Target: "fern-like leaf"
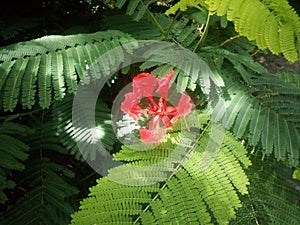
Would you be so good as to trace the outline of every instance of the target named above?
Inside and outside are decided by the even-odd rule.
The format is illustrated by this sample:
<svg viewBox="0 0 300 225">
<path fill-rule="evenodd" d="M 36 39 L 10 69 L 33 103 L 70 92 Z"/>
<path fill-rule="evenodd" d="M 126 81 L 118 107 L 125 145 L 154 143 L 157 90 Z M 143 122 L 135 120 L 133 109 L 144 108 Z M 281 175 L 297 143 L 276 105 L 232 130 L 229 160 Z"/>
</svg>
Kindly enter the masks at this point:
<svg viewBox="0 0 300 225">
<path fill-rule="evenodd" d="M 26 169 L 16 175 L 19 188 L 26 191 L 22 197 L 18 199 L 15 206 L 9 209 L 1 216 L 0 221 L 1 224 L 54 224 L 65 224 L 69 221 L 69 216 L 73 211 L 73 206 L 66 200 L 71 196 L 78 193 L 77 188 L 70 184 L 68 181 L 76 175 L 64 166 L 50 160 L 49 156 L 58 155 L 59 153 L 66 153 L 66 150 L 59 144 L 57 136 L 55 135 L 56 131 L 55 127 L 53 123 L 49 123 L 42 126 L 41 129 L 37 128 L 35 133 L 26 138 L 30 146 L 30 157 L 25 163 Z"/>
<path fill-rule="evenodd" d="M 201 143 L 193 154 L 185 164 L 181 166 L 165 180 L 159 183 L 143 186 L 129 186 L 110 181 L 111 177 L 118 177 L 121 179 L 133 179 L 132 175 L 134 172 L 130 166 L 139 166 L 139 168 L 145 168 L 145 174 L 147 173 L 157 176 L 169 169 L 162 167 L 156 171 L 147 171 L 147 166 L 152 165 L 159 162 L 170 155 L 176 145 L 172 147 L 171 143 L 167 142 L 154 149 L 147 151 L 136 151 L 125 146 L 116 156 L 117 160 L 125 160 L 130 163 L 115 168 L 111 170 L 107 178 L 100 179 L 95 187 L 91 188 L 91 192 L 88 198 L 84 199 L 81 203 L 80 211 L 72 215 L 73 219 L 71 224 L 111 224 L 115 223 L 130 224 L 170 224 L 174 223 L 181 224 L 213 224 L 217 222 L 220 224 L 227 224 L 229 220 L 235 216 L 235 210 L 242 205 L 238 196 L 238 192 L 243 194 L 247 193 L 247 189 L 248 179 L 245 175 L 243 168 L 247 168 L 251 163 L 246 155 L 246 151 L 241 144 L 234 139 L 228 132 L 220 151 L 210 166 L 201 172 L 199 165 L 203 162 L 202 155 L 208 140 L 207 137 L 209 131 L 203 129 L 204 134 L 199 143 Z M 234 152 L 230 146 L 235 146 Z"/>
<path fill-rule="evenodd" d="M 114 3 L 116 7 L 120 9 L 124 7 L 126 4 L 126 14 L 130 16 L 136 21 L 140 21 L 141 18 L 143 18 L 150 5 L 151 5 L 156 2 L 152 0 L 119 0 Z"/>
<path fill-rule="evenodd" d="M 279 74 L 278 77 L 285 82 L 289 83 L 294 87 L 300 88 L 300 78 L 299 74 L 291 73 L 293 72 L 283 72 Z"/>
<path fill-rule="evenodd" d="M 211 67 L 213 72 L 221 74 L 227 87 L 226 91 L 229 95 L 223 120 L 223 124 L 226 129 L 232 129 L 234 135 L 238 138 L 248 139 L 250 145 L 255 146 L 262 146 L 263 150 L 266 155 L 274 154 L 278 160 L 284 160 L 287 158 L 291 166 L 297 166 L 299 162 L 299 129 L 300 118 L 298 113 L 300 109 L 299 100 L 300 90 L 297 84 L 298 80 L 296 74 L 283 73 L 278 76 L 272 75 L 267 73 L 266 69 L 256 62 L 249 56 L 242 56 L 223 49 L 215 49 L 209 47 L 203 48 L 204 52 L 200 54 L 208 63 Z M 250 84 L 245 87 L 244 82 Z"/>
<path fill-rule="evenodd" d="M 160 30 L 150 21 L 146 18 L 141 19 L 139 22 L 134 21 L 130 16 L 126 15 L 113 15 L 115 16 L 110 16 L 105 19 L 105 22 L 109 29 L 119 30 L 125 33 L 127 33 L 131 34 L 134 38 L 139 39 L 141 39 L 162 40 L 163 36 Z M 162 23 L 161 19 L 159 23 Z M 169 18 L 167 21 L 170 22 Z"/>
<path fill-rule="evenodd" d="M 11 189 L 15 187 L 15 182 L 9 179 L 10 171 L 15 170 L 21 171 L 25 169 L 24 161 L 28 158 L 28 152 L 29 146 L 19 139 L 21 137 L 25 134 L 30 132 L 29 128 L 23 125 L 9 122 L 5 122 L 0 125 L 0 143 L 1 141 L 0 150 L 0 193 L 0 203 L 4 203 L 8 199 L 4 191 L 6 189 Z"/>
<path fill-rule="evenodd" d="M 293 8 L 289 4 L 287 0 L 262 0 L 264 1 L 256 0 L 245 0 L 247 1 L 237 0 L 228 1 L 220 0 L 196 0 L 198 1 L 181 0 L 167 11 L 167 14 L 173 14 L 179 10 L 185 11 L 189 7 L 195 7 L 204 6 L 212 14 L 216 14 L 219 16 L 227 15 L 227 19 L 234 22 L 235 29 L 240 35 L 245 36 L 250 40 L 255 40 L 260 49 L 264 49 L 268 48 L 272 53 L 276 54 L 283 53 L 286 59 L 292 62 L 299 60 L 300 21 L 299 17 Z"/>
<path fill-rule="evenodd" d="M 70 154 L 74 155 L 78 159 L 83 160 L 83 156 L 93 158 L 95 154 L 94 152 L 88 151 L 88 149 L 82 149 L 79 151 L 76 141 L 81 142 L 87 141 L 86 146 L 88 147 L 95 140 L 87 140 L 83 139 L 90 136 L 88 130 L 84 130 L 76 132 L 74 126 L 72 122 L 72 113 L 73 95 L 69 95 L 61 101 L 55 102 L 54 105 L 53 112 L 57 122 L 58 134 L 62 144 L 70 151 Z M 112 128 L 110 111 L 105 103 L 98 101 L 96 105 L 95 111 L 95 115 L 96 127 L 93 128 L 98 132 L 102 134 L 101 140 L 107 150 L 111 151 L 116 141 L 116 137 Z M 83 111 L 88 109 L 86 107 L 84 110 L 80 111 L 78 115 L 74 116 L 80 121 L 84 120 L 85 118 Z M 81 134 L 81 139 L 76 135 Z"/>
<path fill-rule="evenodd" d="M 49 36 L 30 41 L 14 44 L 0 48 L 0 69 L 1 73 L 0 78 L 0 91 L 4 93 L 1 99 L 4 110 L 8 110 L 12 111 L 16 106 L 19 101 L 24 108 L 31 108 L 34 104 L 38 94 L 39 104 L 42 108 L 48 108 L 52 100 L 61 100 L 65 96 L 66 92 L 73 93 L 77 88 L 77 82 L 84 77 L 86 79 L 87 70 L 88 66 L 91 66 L 100 55 L 113 48 L 135 40 L 125 34 L 117 31 L 109 31 L 105 32 L 99 32 L 91 34 L 81 34 L 66 36 Z M 93 73 L 92 78 L 99 78 L 101 74 Z M 125 56 L 117 55 L 115 60 L 123 57 Z M 118 54 L 124 54 L 121 50 Z"/>
<path fill-rule="evenodd" d="M 297 186 L 299 186 L 299 182 L 291 179 L 291 170 L 286 168 L 285 166 L 277 162 L 270 160 L 266 162 L 262 162 L 259 154 L 255 157 L 253 157 L 253 165 L 247 173 L 250 180 L 249 193 L 243 197 L 243 207 L 239 209 L 237 218 L 230 222 L 233 224 L 291 224 L 295 225 L 299 223 L 300 217 L 299 190 L 297 190 Z"/>
<path fill-rule="evenodd" d="M 273 152 L 278 160 L 283 160 L 287 157 L 291 166 L 296 166 L 299 162 L 299 133 L 298 129 L 300 120 L 298 113 L 299 104 L 292 97 L 293 93 L 289 96 L 285 96 L 284 92 L 281 96 L 272 96 L 271 92 L 265 94 L 269 97 L 260 99 L 248 94 L 244 89 L 235 85 L 228 91 L 231 93 L 232 97 L 226 111 L 223 121 L 224 126 L 228 129 L 233 127 L 235 135 L 239 138 L 243 136 L 249 124 L 249 140 L 251 145 L 256 146 L 260 139 L 265 154 L 269 155 Z M 262 90 L 263 86 L 257 84 L 257 90 Z M 300 90 L 298 90 L 298 95 L 300 94 Z M 281 84 L 287 86 L 289 84 Z M 279 80 L 276 81 L 279 85 Z M 267 82 L 270 84 L 273 82 Z"/>
<path fill-rule="evenodd" d="M 194 7 L 199 7 L 199 5 L 205 4 L 205 0 L 182 0 L 176 3 L 176 4 L 166 11 L 166 14 L 169 15 L 174 14 L 178 11 L 185 11 L 189 8 Z"/>
</svg>

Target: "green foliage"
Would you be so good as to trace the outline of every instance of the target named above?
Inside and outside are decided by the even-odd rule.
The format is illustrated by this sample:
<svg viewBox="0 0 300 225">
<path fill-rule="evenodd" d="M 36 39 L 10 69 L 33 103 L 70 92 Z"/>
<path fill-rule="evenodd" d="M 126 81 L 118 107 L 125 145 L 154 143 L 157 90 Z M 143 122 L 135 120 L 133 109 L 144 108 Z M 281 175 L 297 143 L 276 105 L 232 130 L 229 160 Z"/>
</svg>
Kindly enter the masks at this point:
<svg viewBox="0 0 300 225">
<path fill-rule="evenodd" d="M 126 15 L 120 15 L 110 16 L 106 18 L 108 27 L 111 29 L 117 29 L 130 34 L 135 38 L 139 39 L 162 40 L 170 39 L 184 47 L 188 47 L 193 49 L 196 45 L 200 35 L 196 23 L 191 24 L 191 18 L 185 18 L 181 20 L 176 21 L 172 20 L 166 16 L 161 14 L 154 14 L 157 21 L 160 25 L 161 29 L 158 28 L 149 17 L 144 18 L 136 22 L 130 17 Z"/>
<path fill-rule="evenodd" d="M 30 132 L 29 128 L 23 125 L 9 122 L 5 122 L 0 125 L 0 143 L 1 141 L 0 150 L 0 193 L 0 203 L 3 203 L 8 200 L 8 199 L 4 191 L 6 189 L 13 189 L 16 185 L 14 181 L 10 180 L 9 175 L 10 170 L 16 170 L 20 171 L 24 170 L 25 167 L 23 163 L 28 157 L 28 152 L 29 146 L 25 144 L 22 140 L 19 139 L 19 136 L 24 136 L 24 133 Z"/>
<path fill-rule="evenodd" d="M 57 122 L 58 135 L 59 135 L 62 144 L 69 150 L 71 155 L 74 155 L 77 159 L 84 160 L 83 156 L 93 159 L 96 153 L 89 150 L 88 145 L 92 143 L 94 140 L 84 139 L 79 140 L 86 143 L 87 148 L 79 150 L 76 141 L 79 138 L 75 135 L 78 135 L 78 132 L 74 132 L 76 128 L 72 122 L 72 113 L 73 95 L 67 95 L 62 101 L 58 101 L 54 103 L 54 117 Z M 115 143 L 116 142 L 116 138 L 112 127 L 110 111 L 105 103 L 100 101 L 96 103 L 95 114 L 96 125 L 95 129 L 103 135 L 101 138 L 106 149 L 112 151 Z M 81 110 L 75 117 L 79 120 L 84 120 L 85 116 Z M 84 136 L 89 137 L 88 131 L 83 129 L 80 133 Z"/>
<path fill-rule="evenodd" d="M 174 1 L 119 0 L 115 1 L 106 0 L 100 2 L 88 1 L 91 6 L 97 4 L 94 13 L 101 12 L 95 21 L 103 30 L 92 34 L 51 35 L 24 42 L 20 42 L 0 48 L 0 200 L 1 204 L 0 224 L 10 225 L 27 224 L 69 224 L 72 216 L 71 224 L 272 224 L 298 224 L 300 219 L 299 198 L 300 102 L 300 74 L 284 71 L 275 75 L 253 59 L 255 40 L 259 51 L 266 48 L 276 54 L 282 53 L 291 62 L 299 60 L 299 18 L 286 0 L 225 0 L 180 0 L 164 14 Z M 123 145 L 119 143 L 112 129 L 110 108 L 118 91 L 128 84 L 136 74 L 145 71 L 160 77 L 168 73 L 172 68 L 175 72 L 172 80 L 176 83 L 179 90 L 189 93 L 195 104 L 195 113 L 199 115 L 200 127 L 194 133 L 193 126 L 174 124 L 173 131 L 166 134 L 162 142 L 150 150 L 145 149 L 145 144 Z M 83 158 L 94 160 L 97 154 L 90 146 L 100 140 L 115 159 L 124 163 L 110 169 L 108 175 L 98 179 L 95 186 L 93 175 L 83 172 L 88 167 Z M 104 87 L 105 93 L 94 93 L 98 98 L 94 109 L 88 104 L 90 96 L 82 96 L 82 107 L 72 113 L 73 99 L 80 81 L 82 86 L 98 80 L 105 81 L 95 88 Z M 137 54 L 146 61 L 134 64 L 130 60 L 134 57 L 139 46 L 137 41 L 148 44 L 148 40 L 165 41 L 169 45 L 145 48 Z M 23 31 L 13 27 L 23 27 L 29 33 L 32 24 L 23 21 L 24 25 L 17 23 L 3 33 L 1 37 L 12 37 Z M 95 128 L 83 125 L 89 112 L 95 112 Z M 213 130 L 215 119 L 227 130 L 223 138 L 220 125 Z M 183 120 L 194 125 L 195 121 L 187 116 Z M 89 196 L 85 196 L 88 186 L 92 186 Z M 215 143 L 220 143 L 221 147 L 214 150 Z M 61 34 L 67 33 L 68 29 L 62 28 Z M 110 71 L 116 71 L 109 81 Z M 85 147 L 79 151 L 77 143 Z M 91 138 L 90 132 L 95 132 L 95 137 Z M 116 47 L 121 47 L 116 51 L 109 51 Z M 73 212 L 81 201 L 80 208 Z M 181 47 L 191 54 L 182 52 Z M 104 61 L 97 60 L 104 55 Z M 178 157 L 185 160 L 178 163 Z M 80 5 L 82 12 L 87 9 Z M 220 101 L 222 95 L 225 102 Z M 205 147 L 211 142 L 210 148 Z"/>
<path fill-rule="evenodd" d="M 266 70 L 249 56 L 243 56 L 220 49 L 207 48 L 205 53 L 201 53 L 208 61 L 208 63 L 216 73 L 223 74 L 227 88 L 228 97 L 226 111 L 222 121 L 223 124 L 226 129 L 232 129 L 234 135 L 238 138 L 247 138 L 251 146 L 261 146 L 264 154 L 269 155 L 273 153 L 278 160 L 288 160 L 290 166 L 297 166 L 299 163 L 299 150 L 300 146 L 299 139 L 299 109 L 300 111 L 299 98 L 300 90 L 297 84 L 298 77 L 295 74 L 283 73 L 277 76 L 268 74 Z M 252 86 L 250 88 L 237 80 L 232 74 L 237 74 L 247 83 Z M 230 65 L 232 63 L 234 71 Z"/>
<path fill-rule="evenodd" d="M 230 219 L 235 217 L 235 209 L 241 206 L 238 193 L 247 194 L 248 179 L 243 170 L 248 167 L 251 163 L 247 157 L 245 148 L 228 133 L 226 133 L 225 141 L 215 159 L 209 167 L 201 171 L 200 166 L 203 161 L 203 152 L 206 145 L 209 131 L 205 129 L 196 150 L 184 165 L 177 166 L 176 171 L 170 175 L 167 180 L 152 185 L 142 186 L 131 186 L 119 184 L 108 179 L 117 176 L 124 179 L 130 178 L 130 173 L 134 173 L 134 170 L 125 168 L 131 165 L 145 167 L 159 162 L 170 154 L 177 145 L 170 146 L 169 142 L 149 151 L 135 151 L 125 146 L 116 156 L 117 159 L 129 161 L 130 163 L 110 171 L 108 178 L 103 178 L 99 180 L 97 185 L 91 188 L 91 192 L 88 198 L 84 199 L 81 204 L 79 212 L 75 213 L 71 224 L 103 224 L 107 223 L 136 224 L 171 224 L 176 223 L 183 224 L 212 224 L 217 221 L 220 225 L 228 223 Z M 165 172 L 163 171 L 154 171 L 154 173 Z"/>
<path fill-rule="evenodd" d="M 30 157 L 25 163 L 26 169 L 16 175 L 16 180 L 18 180 L 18 187 L 25 191 L 22 198 L 19 199 L 14 207 L 8 210 L 0 219 L 0 224 L 65 224 L 69 221 L 69 216 L 73 211 L 73 206 L 68 202 L 65 201 L 71 196 L 78 193 L 78 189 L 68 182 L 69 178 L 74 178 L 75 174 L 64 166 L 50 160 L 50 156 L 54 154 L 59 158 L 59 153 L 66 154 L 66 149 L 61 146 L 58 141 L 54 124 L 49 123 L 42 126 L 29 136 L 27 141 L 30 146 Z"/>
<path fill-rule="evenodd" d="M 66 36 L 50 36 L 26 42 L 18 43 L 0 48 L 0 54 L 1 62 L 0 69 L 1 73 L 0 82 L 0 90 L 3 94 L 2 99 L 4 111 L 13 111 L 19 101 L 24 108 L 31 108 L 35 103 L 38 96 L 39 104 L 42 108 L 48 108 L 53 100 L 59 100 L 63 99 L 66 93 L 74 93 L 77 88 L 77 82 L 84 77 L 87 78 L 86 73 L 86 69 L 102 54 L 106 51 L 117 46 L 133 41 L 129 36 L 117 31 L 110 31 L 108 32 L 99 32 L 92 34 L 81 34 Z M 93 76 L 100 77 L 100 71 L 99 74 L 94 73 Z"/>
<path fill-rule="evenodd" d="M 291 179 L 291 170 L 286 169 L 283 165 L 272 160 L 262 161 L 259 155 L 253 158 L 253 165 L 247 173 L 250 179 L 249 193 L 243 198 L 243 207 L 239 209 L 237 219 L 231 221 L 231 224 L 293 224 L 295 225 L 299 223 L 300 218 L 299 189 L 297 190 L 300 183 Z"/>
<path fill-rule="evenodd" d="M 288 72 L 283 72 L 279 74 L 279 78 L 285 82 L 287 82 L 291 85 L 296 88 L 300 88 L 300 79 L 299 75 L 294 73 Z"/>
<path fill-rule="evenodd" d="M 134 19 L 132 20 L 138 21 L 143 17 L 151 4 L 155 3 L 155 1 L 151 0 L 119 0 L 114 3 L 114 7 L 121 9 L 122 7 L 126 5 L 126 14 L 132 17 Z M 109 1 L 108 1 L 103 2 L 108 5 Z"/>
<path fill-rule="evenodd" d="M 134 38 L 142 40 L 144 39 L 157 40 L 162 40 L 163 36 L 160 30 L 150 20 L 146 18 L 142 18 L 139 22 L 133 20 L 130 16 L 122 14 L 118 15 L 108 16 L 109 17 L 105 18 L 105 22 L 109 29 L 118 30 L 122 31 L 122 32 L 131 34 Z M 166 17 L 162 17 L 169 22 L 171 21 Z"/>
<path fill-rule="evenodd" d="M 293 176 L 293 178 L 299 180 L 300 180 L 300 168 L 299 167 L 294 171 Z"/>
<path fill-rule="evenodd" d="M 176 3 L 176 4 L 166 11 L 166 13 L 167 15 L 174 14 L 179 10 L 181 11 L 185 11 L 192 7 L 199 8 L 201 4 L 202 5 L 205 5 L 205 0 L 182 0 Z"/>
<path fill-rule="evenodd" d="M 289 5 L 287 0 L 249 0 L 245 1 L 239 0 L 228 0 L 224 1 L 220 0 L 198 0 L 196 1 L 182 0 L 166 12 L 168 14 L 173 14 L 179 10 L 185 11 L 189 7 L 199 7 L 200 5 L 208 9 L 210 14 L 216 14 L 220 16 L 226 15 L 228 20 L 234 22 L 235 29 L 240 35 L 245 36 L 250 40 L 255 40 L 259 49 L 264 49 L 268 48 L 272 53 L 277 54 L 282 53 L 289 61 L 294 62 L 299 60 L 300 26 L 300 21 L 298 16 L 294 9 Z"/>
</svg>

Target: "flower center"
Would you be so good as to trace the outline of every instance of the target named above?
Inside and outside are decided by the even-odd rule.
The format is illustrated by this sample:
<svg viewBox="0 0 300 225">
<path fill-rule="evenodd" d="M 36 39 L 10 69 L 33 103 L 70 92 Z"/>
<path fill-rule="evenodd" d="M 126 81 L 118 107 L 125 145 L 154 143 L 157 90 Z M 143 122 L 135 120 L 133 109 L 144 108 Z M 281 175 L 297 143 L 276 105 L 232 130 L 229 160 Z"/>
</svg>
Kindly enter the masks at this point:
<svg viewBox="0 0 300 225">
<path fill-rule="evenodd" d="M 155 105 L 153 105 L 153 101 L 151 101 L 150 105 L 149 103 L 148 113 L 152 115 L 164 116 L 166 115 L 165 111 L 166 113 L 166 100 L 161 97 L 159 100 L 158 105 L 155 103 Z"/>
<path fill-rule="evenodd" d="M 182 93 L 177 106 L 167 105 L 169 84 L 175 71 L 172 71 L 164 77 L 160 79 L 157 78 L 151 74 L 147 73 L 141 73 L 133 79 L 133 91 L 125 94 L 125 98 L 121 105 L 121 110 L 125 113 L 129 114 L 134 120 L 138 120 L 140 115 L 142 115 L 141 120 L 142 122 L 147 121 L 149 126 L 140 129 L 140 134 L 143 141 L 148 142 L 156 142 L 161 139 L 166 131 L 172 131 L 172 125 L 177 121 L 179 117 L 184 116 L 191 112 L 192 105 L 190 97 L 186 94 Z M 158 93 L 159 98 L 154 97 Z"/>
</svg>

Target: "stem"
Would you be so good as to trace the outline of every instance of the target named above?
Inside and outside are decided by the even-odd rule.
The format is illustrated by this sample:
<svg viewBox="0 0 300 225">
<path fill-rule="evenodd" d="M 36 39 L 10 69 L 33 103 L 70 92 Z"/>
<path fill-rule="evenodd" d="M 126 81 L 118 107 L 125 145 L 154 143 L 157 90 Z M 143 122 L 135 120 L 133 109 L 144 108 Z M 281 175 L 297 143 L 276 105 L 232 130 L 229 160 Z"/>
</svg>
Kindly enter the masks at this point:
<svg viewBox="0 0 300 225">
<path fill-rule="evenodd" d="M 76 186 L 84 182 L 89 179 L 91 179 L 89 178 L 93 176 L 98 173 L 94 171 L 95 172 L 92 172 L 88 175 L 86 176 L 82 179 L 78 181 Z"/>
<path fill-rule="evenodd" d="M 202 43 L 203 44 L 204 41 L 207 35 L 209 27 L 210 18 L 211 16 L 210 17 L 209 12 L 207 12 L 207 17 L 205 25 L 203 34 L 202 34 L 200 39 L 193 50 L 194 53 Z"/>
<path fill-rule="evenodd" d="M 183 48 L 184 48 L 178 41 L 177 42 L 175 38 L 172 38 L 172 42 L 173 40 L 174 42 L 175 43 L 179 46 Z"/>
<path fill-rule="evenodd" d="M 164 38 L 165 40 L 168 36 L 174 24 L 177 20 L 177 19 L 181 13 L 182 12 L 178 11 L 170 24 L 166 32 L 165 33 Z"/>
<path fill-rule="evenodd" d="M 230 42 L 240 37 L 239 33 L 238 35 L 231 37 L 223 42 L 219 45 L 216 47 L 221 47 Z"/>
<path fill-rule="evenodd" d="M 193 145 L 187 153 L 187 155 L 192 153 L 191 152 L 196 146 L 199 142 L 199 141 L 207 131 L 207 130 L 210 126 L 211 125 L 211 121 L 209 121 L 207 125 L 204 129 L 203 131 L 195 141 Z M 170 180 L 178 171 L 182 166 L 179 162 L 178 164 L 175 168 L 173 173 L 171 174 L 167 180 Z M 150 204 L 148 204 L 142 212 L 143 213 L 147 211 L 150 207 Z M 158 192 L 152 199 L 151 201 L 155 201 L 159 196 Z M 165 182 L 163 186 L 159 189 L 162 190 L 167 187 L 167 182 Z M 141 219 L 141 218 L 140 214 L 137 219 L 132 223 L 135 224 Z"/>
<path fill-rule="evenodd" d="M 276 93 L 265 93 L 255 96 L 256 98 L 261 99 L 268 98 L 272 96 L 277 96 L 280 94 L 278 93 L 274 92 Z"/>
<path fill-rule="evenodd" d="M 43 193 L 44 192 L 43 188 L 44 190 L 44 184 L 43 186 L 44 179 L 43 179 L 44 177 L 42 169 L 43 171 L 43 146 L 40 142 L 39 150 L 40 162 L 40 168 L 39 166 L 40 172 L 39 170 L 41 188 L 42 193 Z M 41 128 L 44 124 L 44 110 L 42 110 L 41 117 L 42 115 L 41 120 Z M 43 138 L 43 131 L 45 130 L 41 129 L 40 130 L 40 134 L 39 132 L 40 140 Z M 43 194 L 42 195 L 40 200 L 43 204 L 44 202 Z"/>
<path fill-rule="evenodd" d="M 256 214 L 256 211 L 252 203 L 251 206 L 251 210 L 253 214 Z M 260 224 L 256 216 L 254 216 L 255 221 L 256 225 L 260 225 Z M 248 197 L 251 202 L 251 197 L 249 192 Z"/>
<path fill-rule="evenodd" d="M 19 113 L 5 116 L 1 117 L 0 118 L 1 120 L 10 121 L 17 118 L 24 116 L 30 115 L 37 112 L 44 110 L 42 109 L 37 109 L 35 110 L 23 113 Z"/>
<path fill-rule="evenodd" d="M 147 11 L 147 12 L 150 16 L 155 24 L 163 35 L 164 37 L 165 39 L 166 37 L 166 32 L 165 31 L 158 21 L 153 14 L 148 8 Z"/>
<path fill-rule="evenodd" d="M 259 53 L 260 51 L 260 49 L 258 49 L 251 54 L 252 57 Z"/>
<path fill-rule="evenodd" d="M 190 128 L 187 122 L 186 117 L 187 116 L 183 116 L 183 121 L 184 119 L 185 125 L 187 130 L 190 131 Z"/>
</svg>

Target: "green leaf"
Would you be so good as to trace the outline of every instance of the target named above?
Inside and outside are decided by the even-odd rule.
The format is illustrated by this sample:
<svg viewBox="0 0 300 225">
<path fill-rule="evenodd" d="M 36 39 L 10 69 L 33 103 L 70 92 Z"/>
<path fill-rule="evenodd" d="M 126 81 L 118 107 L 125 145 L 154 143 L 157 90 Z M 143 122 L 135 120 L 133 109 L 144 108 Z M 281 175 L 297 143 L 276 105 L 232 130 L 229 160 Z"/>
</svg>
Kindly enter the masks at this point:
<svg viewBox="0 0 300 225">
<path fill-rule="evenodd" d="M 294 9 L 289 4 L 288 0 L 269 0 L 265 1 L 255 0 L 247 0 L 243 1 L 239 0 L 226 1 L 222 0 L 197 0 L 193 1 L 187 0 L 181 0 L 165 12 L 167 15 L 171 14 L 175 14 L 178 10 L 185 11 L 190 7 L 198 8 L 201 6 L 206 8 L 210 14 L 216 14 L 219 16 L 227 15 L 227 20 L 234 22 L 234 28 L 241 36 L 245 36 L 250 40 L 255 40 L 259 49 L 270 49 L 272 53 L 276 54 L 283 53 L 286 59 L 292 62 L 299 60 L 299 46 L 297 43 L 297 38 L 299 41 L 300 33 L 300 22 L 299 17 Z"/>
<path fill-rule="evenodd" d="M 0 65 L 1 76 L 0 79 L 0 91 L 4 93 L 0 98 L 2 104 L 5 111 L 13 111 L 17 104 L 20 102 L 24 108 L 32 108 L 38 95 L 39 101 L 39 105 L 43 108 L 48 108 L 53 100 L 60 100 L 65 96 L 66 92 L 73 93 L 77 90 L 77 83 L 81 78 L 86 83 L 93 79 L 98 79 L 101 75 L 95 71 L 90 79 L 87 75 L 87 70 L 91 65 L 92 69 L 96 61 L 101 55 L 115 47 L 119 47 L 125 43 L 129 43 L 135 39 L 120 32 L 111 30 L 106 32 L 98 32 L 90 34 L 81 34 L 65 36 L 53 35 L 25 42 L 21 42 L 0 48 L 0 55 L 3 56 Z M 116 60 L 124 58 L 124 52 L 119 51 L 117 55 L 111 56 L 110 63 L 106 69 L 106 73 L 113 65 L 113 63 L 122 63 Z M 131 51 L 129 47 L 125 51 Z M 35 87 L 38 86 L 38 91 Z"/>
<path fill-rule="evenodd" d="M 38 66 L 42 57 L 38 56 L 30 59 L 26 68 L 24 77 L 22 81 L 22 97 L 21 102 L 24 107 L 27 108 L 31 109 L 35 102 L 36 86 L 37 76 L 38 70 Z"/>
<path fill-rule="evenodd" d="M 16 183 L 11 180 L 11 175 L 10 173 L 14 170 L 22 171 L 25 167 L 24 162 L 28 157 L 28 152 L 29 146 L 24 143 L 21 138 L 30 133 L 31 132 L 28 127 L 17 123 L 5 122 L 0 125 L 0 143 L 1 141 L 0 150 L 0 202 L 3 203 L 8 199 L 4 191 L 6 189 L 13 189 Z"/>
<path fill-rule="evenodd" d="M 70 197 L 78 193 L 78 189 L 68 182 L 74 177 L 74 173 L 65 167 L 55 162 L 46 156 L 58 156 L 59 153 L 62 153 L 60 144 L 56 135 L 56 130 L 53 123 L 47 123 L 41 126 L 36 125 L 36 131 L 27 136 L 27 141 L 30 145 L 30 160 L 25 161 L 26 169 L 16 175 L 16 179 L 19 187 L 26 187 L 26 195 L 19 197 L 14 206 L 7 209 L 0 219 L 0 224 L 47 224 L 51 225 L 58 224 L 67 224 L 69 220 L 69 215 L 73 212 L 74 202 L 71 203 Z M 14 144 L 17 141 L 13 140 Z"/>
<path fill-rule="evenodd" d="M 127 179 L 133 179 L 136 174 L 131 166 L 138 167 L 139 172 L 145 168 L 144 175 L 144 179 L 151 179 L 152 176 L 163 178 L 166 171 L 175 169 L 172 164 L 163 166 L 151 167 L 157 169 L 149 171 L 148 166 L 154 166 L 158 163 L 171 156 L 175 146 L 184 144 L 184 142 L 173 144 L 169 142 L 164 142 L 153 149 L 147 151 L 137 151 L 129 147 L 123 146 L 122 150 L 115 155 L 116 159 L 121 160 L 126 160 L 128 163 L 115 168 L 111 169 L 108 176 L 98 180 L 98 184 L 90 189 L 89 197 L 84 199 L 81 203 L 80 210 L 72 215 L 72 224 L 93 224 L 97 223 L 101 224 L 106 223 L 111 224 L 115 223 L 130 224 L 171 224 L 175 223 L 182 224 L 188 223 L 193 224 L 214 224 L 215 221 L 220 224 L 228 223 L 231 219 L 235 217 L 235 209 L 241 206 L 238 193 L 244 194 L 248 193 L 247 186 L 249 183 L 248 179 L 244 172 L 244 168 L 248 167 L 251 163 L 247 157 L 247 153 L 243 146 L 228 133 L 220 150 L 216 157 L 206 169 L 200 170 L 200 164 L 203 163 L 202 154 L 208 141 L 209 125 L 205 125 L 208 129 L 203 131 L 202 137 L 196 147 L 195 151 L 184 165 L 178 166 L 173 173 L 169 174 L 167 178 L 158 183 L 147 185 L 130 186 L 111 181 L 112 178 Z M 186 144 L 192 140 L 187 140 Z M 143 145 L 139 147 L 143 150 Z"/>
<path fill-rule="evenodd" d="M 13 111 L 14 108 L 17 104 L 19 96 L 20 88 L 25 70 L 26 67 L 29 60 L 29 58 L 24 58 L 26 59 L 22 59 L 15 63 L 10 73 L 11 74 L 13 74 L 13 76 L 8 76 L 8 77 L 5 84 L 4 97 L 3 102 L 4 110 L 8 111 Z"/>
<path fill-rule="evenodd" d="M 293 179 L 295 179 L 300 180 L 300 167 L 299 167 L 295 169 L 293 173 Z"/>
</svg>

